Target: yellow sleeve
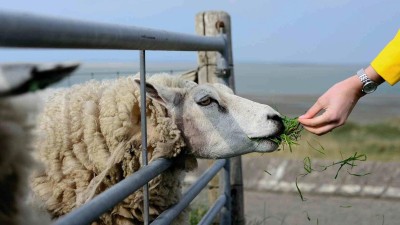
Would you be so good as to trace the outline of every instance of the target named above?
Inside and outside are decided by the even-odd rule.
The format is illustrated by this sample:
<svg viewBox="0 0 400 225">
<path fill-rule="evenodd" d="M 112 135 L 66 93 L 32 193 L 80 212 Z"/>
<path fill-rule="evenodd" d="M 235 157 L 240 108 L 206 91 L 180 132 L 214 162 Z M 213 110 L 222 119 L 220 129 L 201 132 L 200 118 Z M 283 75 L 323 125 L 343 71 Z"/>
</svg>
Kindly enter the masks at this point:
<svg viewBox="0 0 400 225">
<path fill-rule="evenodd" d="M 391 42 L 389 42 L 386 46 L 378 55 L 372 62 L 371 65 L 380 76 L 388 83 L 392 85 L 396 84 L 400 79 L 400 29 L 397 34 Z"/>
</svg>

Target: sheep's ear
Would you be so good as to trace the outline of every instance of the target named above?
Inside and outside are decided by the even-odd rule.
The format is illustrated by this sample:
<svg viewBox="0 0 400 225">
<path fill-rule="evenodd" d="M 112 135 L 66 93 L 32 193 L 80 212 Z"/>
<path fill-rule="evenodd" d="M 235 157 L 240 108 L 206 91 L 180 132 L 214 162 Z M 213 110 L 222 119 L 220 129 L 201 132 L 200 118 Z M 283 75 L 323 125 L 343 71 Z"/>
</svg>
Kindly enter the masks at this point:
<svg viewBox="0 0 400 225">
<path fill-rule="evenodd" d="M 145 86 L 146 96 L 152 99 L 165 106 L 167 106 L 174 103 L 177 93 L 171 89 L 156 85 L 146 82 Z M 140 79 L 135 79 L 135 83 L 140 87 L 141 82 Z"/>
</svg>

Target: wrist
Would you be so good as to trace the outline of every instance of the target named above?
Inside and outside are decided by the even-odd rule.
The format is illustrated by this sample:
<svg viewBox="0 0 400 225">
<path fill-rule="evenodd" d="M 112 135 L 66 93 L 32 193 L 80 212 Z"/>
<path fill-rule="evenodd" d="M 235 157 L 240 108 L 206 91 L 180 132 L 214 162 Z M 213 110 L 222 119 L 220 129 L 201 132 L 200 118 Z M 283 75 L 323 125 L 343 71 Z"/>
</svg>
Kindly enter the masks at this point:
<svg viewBox="0 0 400 225">
<path fill-rule="evenodd" d="M 358 96 L 360 98 L 366 94 L 362 91 L 363 87 L 363 84 L 360 80 L 358 76 L 359 75 L 355 75 L 348 78 L 347 81 L 349 84 L 349 86 L 350 90 L 354 91 L 354 95 Z"/>
<path fill-rule="evenodd" d="M 362 93 L 365 94 L 369 94 L 374 92 L 377 88 L 383 81 L 382 77 L 380 77 L 378 73 L 370 66 L 366 67 L 368 68 L 363 69 L 363 68 L 356 72 L 359 79 L 362 84 Z"/>
<path fill-rule="evenodd" d="M 384 79 L 376 72 L 374 68 L 371 65 L 369 66 L 368 67 L 364 69 L 365 73 L 369 79 L 370 79 L 379 85 L 383 83 L 384 81 Z"/>
</svg>

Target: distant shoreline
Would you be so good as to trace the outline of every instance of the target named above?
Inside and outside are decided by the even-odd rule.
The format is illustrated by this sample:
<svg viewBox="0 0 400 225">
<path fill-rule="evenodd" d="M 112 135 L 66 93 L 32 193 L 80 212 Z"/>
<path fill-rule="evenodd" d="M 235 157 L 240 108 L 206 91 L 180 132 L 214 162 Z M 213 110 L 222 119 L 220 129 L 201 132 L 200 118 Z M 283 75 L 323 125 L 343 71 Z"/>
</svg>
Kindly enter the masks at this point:
<svg viewBox="0 0 400 225">
<path fill-rule="evenodd" d="M 235 65 L 235 84 L 237 93 L 242 96 L 261 103 L 270 105 L 275 108 L 283 114 L 292 117 L 296 117 L 303 114 L 313 105 L 320 95 L 335 83 L 353 74 L 362 65 L 343 65 L 299 64 L 282 64 L 250 62 L 237 62 Z M 384 84 L 379 87 L 378 91 L 361 99 L 350 116 L 349 121 L 360 123 L 378 123 L 395 117 L 400 118 L 400 92 L 397 86 L 393 88 L 386 84 Z M 127 72 L 137 71 L 139 66 L 137 62 L 127 63 L 83 63 L 74 76 L 63 81 L 59 86 L 69 86 L 76 83 L 80 83 L 92 79 L 113 79 L 119 76 L 123 76 Z M 148 73 L 171 72 L 175 73 L 197 68 L 196 62 L 181 62 L 171 63 L 149 62 L 146 67 Z"/>
</svg>

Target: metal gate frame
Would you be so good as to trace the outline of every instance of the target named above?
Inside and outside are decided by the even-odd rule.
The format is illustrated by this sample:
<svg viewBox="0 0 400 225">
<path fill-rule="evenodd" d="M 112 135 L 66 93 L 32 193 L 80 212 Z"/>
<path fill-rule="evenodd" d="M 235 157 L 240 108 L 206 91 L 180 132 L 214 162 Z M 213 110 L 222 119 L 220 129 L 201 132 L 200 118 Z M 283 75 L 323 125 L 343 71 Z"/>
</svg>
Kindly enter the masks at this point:
<svg viewBox="0 0 400 225">
<path fill-rule="evenodd" d="M 222 34 L 212 37 L 193 35 L 129 26 L 124 26 L 49 17 L 23 13 L 0 11 L 0 47 L 37 48 L 82 49 L 111 49 L 140 50 L 140 59 L 141 95 L 142 105 L 145 105 L 146 95 L 144 87 L 146 70 L 145 65 L 145 50 L 192 51 L 219 51 L 218 70 L 228 74 L 232 66 L 228 64 L 228 52 L 233 52 L 227 41 L 226 35 Z M 83 225 L 89 224 L 135 191 L 142 187 L 144 188 L 144 225 L 149 224 L 148 215 L 149 211 L 148 194 L 148 182 L 171 166 L 174 160 L 158 159 L 147 166 L 147 144 L 145 108 L 143 106 L 141 111 L 142 125 L 143 167 L 138 171 L 100 194 L 87 203 L 56 220 L 53 225 Z M 214 204 L 198 224 L 211 224 L 218 212 L 221 212 L 220 224 L 228 225 L 232 224 L 231 216 L 231 201 L 230 164 L 229 159 L 222 159 L 216 161 L 188 190 L 177 204 L 165 211 L 151 224 L 155 225 L 170 224 L 179 213 L 187 207 L 190 203 L 215 175 L 223 168 L 224 173 L 223 192 Z"/>
</svg>

